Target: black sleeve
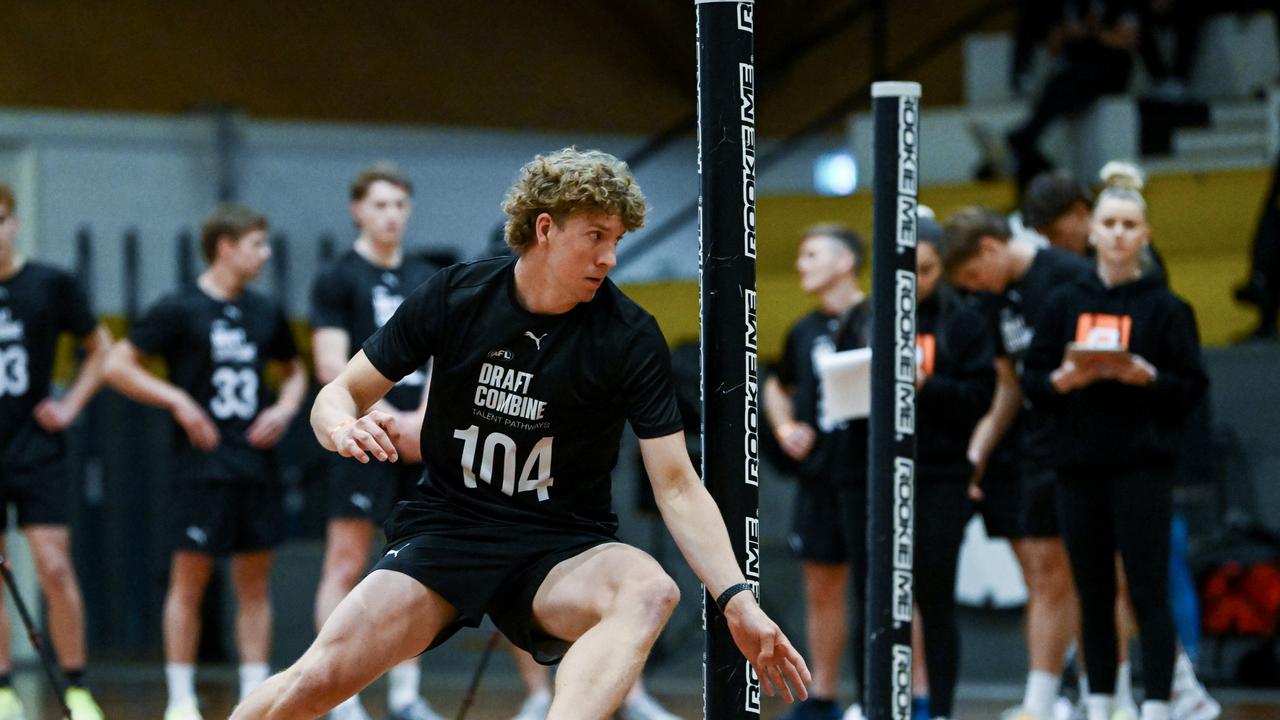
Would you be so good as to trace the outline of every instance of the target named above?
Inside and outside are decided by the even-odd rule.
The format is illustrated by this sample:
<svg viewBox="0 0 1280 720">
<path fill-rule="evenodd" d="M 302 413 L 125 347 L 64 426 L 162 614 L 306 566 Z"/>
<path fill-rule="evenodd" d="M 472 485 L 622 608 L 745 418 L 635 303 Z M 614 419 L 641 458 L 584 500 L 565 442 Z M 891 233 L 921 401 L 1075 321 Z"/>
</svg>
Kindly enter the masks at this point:
<svg viewBox="0 0 1280 720">
<path fill-rule="evenodd" d="M 409 294 L 386 324 L 373 333 L 363 344 L 365 354 L 378 371 L 388 379 L 397 382 L 427 363 L 440 346 L 443 333 L 442 327 L 446 309 L 445 295 L 449 273 L 441 271 Z"/>
<path fill-rule="evenodd" d="M 622 392 L 627 418 L 637 436 L 643 439 L 665 436 L 683 429 L 682 423 L 671 379 L 670 353 L 656 321 L 650 316 L 626 346 L 626 356 L 623 360 Z"/>
<path fill-rule="evenodd" d="M 334 263 L 317 275 L 311 289 L 310 324 L 313 329 L 324 328 L 336 328 L 346 330 L 351 327 L 351 293 L 350 284 L 338 264 Z"/>
<path fill-rule="evenodd" d="M 72 333 L 78 337 L 83 337 L 89 334 L 98 324 L 90 308 L 88 299 L 80 282 L 72 274 L 60 272 L 57 285 L 57 296 L 61 313 L 61 330 Z"/>
<path fill-rule="evenodd" d="M 1185 302 L 1175 298 L 1173 310 L 1167 314 L 1162 333 L 1162 357 L 1158 360 L 1147 358 L 1157 369 L 1157 377 L 1150 387 L 1160 402 L 1169 413 L 1182 416 L 1190 412 L 1203 396 L 1208 384 L 1208 379 L 1203 364 L 1197 326 L 1193 311 Z"/>
<path fill-rule="evenodd" d="M 922 387 L 920 397 L 921 413 L 951 416 L 957 422 L 972 426 L 986 413 L 990 406 L 995 387 L 994 342 L 993 334 L 985 318 L 977 312 L 957 306 L 948 313 L 944 330 L 948 351 L 949 367 L 929 378 Z"/>
<path fill-rule="evenodd" d="M 1000 311 L 1003 301 L 1001 297 L 988 293 L 980 293 L 975 296 L 976 308 L 990 328 L 994 344 L 993 352 L 996 357 L 1007 357 L 1009 353 L 1005 345 L 1000 323 Z"/>
<path fill-rule="evenodd" d="M 274 314 L 274 329 L 270 344 L 267 350 L 266 357 L 271 360 L 284 361 L 292 360 L 298 356 L 297 346 L 288 320 L 282 308 L 276 306 Z"/>
<path fill-rule="evenodd" d="M 1049 296 L 1043 311 L 1031 345 L 1024 359 L 1021 380 L 1022 390 L 1033 405 L 1048 407 L 1058 402 L 1062 397 L 1051 384 L 1050 376 L 1061 364 L 1066 345 L 1072 339 L 1067 330 L 1071 320 L 1066 316 L 1069 310 L 1067 288 L 1062 288 Z"/>
<path fill-rule="evenodd" d="M 133 324 L 128 333 L 129 340 L 138 350 L 147 355 L 166 355 L 180 343 L 182 331 L 187 322 L 182 307 L 174 296 L 166 296 L 151 306 L 138 322 Z"/>
</svg>

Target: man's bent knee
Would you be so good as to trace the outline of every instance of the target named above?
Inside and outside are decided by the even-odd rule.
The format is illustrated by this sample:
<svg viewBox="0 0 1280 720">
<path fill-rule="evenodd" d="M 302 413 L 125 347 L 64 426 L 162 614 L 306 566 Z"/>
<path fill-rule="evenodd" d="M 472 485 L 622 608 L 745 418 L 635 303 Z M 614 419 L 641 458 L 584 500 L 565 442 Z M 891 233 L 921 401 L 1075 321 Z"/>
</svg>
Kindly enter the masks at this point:
<svg viewBox="0 0 1280 720">
<path fill-rule="evenodd" d="M 680 591 L 673 579 L 663 572 L 657 572 L 647 577 L 626 583 L 619 589 L 619 596 L 615 602 L 615 606 L 635 606 L 641 609 L 643 617 L 649 621 L 649 629 L 656 635 L 670 618 L 680 599 Z"/>
<path fill-rule="evenodd" d="M 75 581 L 75 576 L 68 558 L 58 553 L 50 552 L 36 559 L 38 582 L 47 593 L 60 594 L 71 588 Z"/>
</svg>

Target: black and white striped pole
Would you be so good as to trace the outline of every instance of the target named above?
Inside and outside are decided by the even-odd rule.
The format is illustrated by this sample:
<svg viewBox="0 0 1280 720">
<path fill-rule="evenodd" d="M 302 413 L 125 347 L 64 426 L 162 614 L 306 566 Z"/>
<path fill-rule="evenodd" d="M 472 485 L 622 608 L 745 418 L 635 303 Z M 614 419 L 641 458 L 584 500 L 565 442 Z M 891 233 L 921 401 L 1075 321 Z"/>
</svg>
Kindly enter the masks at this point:
<svg viewBox="0 0 1280 720">
<path fill-rule="evenodd" d="M 920 85 L 913 82 L 877 82 L 871 87 L 874 125 L 872 294 L 873 314 L 868 490 L 866 652 L 864 671 L 864 712 L 868 720 L 910 720 L 911 694 L 915 462 L 916 354 L 916 250 Z"/>
<path fill-rule="evenodd" d="M 753 56 L 754 3 L 750 0 L 696 0 L 698 63 L 699 210 L 702 394 L 702 468 L 704 481 L 718 504 L 745 577 L 758 587 L 759 579 L 758 485 L 759 471 L 759 391 L 757 369 L 755 266 L 755 76 Z M 735 720 L 760 717 L 760 682 L 734 643 L 725 620 L 704 590 L 705 649 L 704 654 L 704 717 L 710 720 Z"/>
</svg>

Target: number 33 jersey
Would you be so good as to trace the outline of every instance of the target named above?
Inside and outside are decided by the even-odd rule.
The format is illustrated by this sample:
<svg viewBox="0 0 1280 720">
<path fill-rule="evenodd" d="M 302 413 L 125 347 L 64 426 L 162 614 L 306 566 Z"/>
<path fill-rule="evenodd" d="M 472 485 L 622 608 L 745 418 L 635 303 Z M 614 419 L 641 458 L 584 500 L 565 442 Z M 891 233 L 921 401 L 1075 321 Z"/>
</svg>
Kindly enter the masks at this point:
<svg viewBox="0 0 1280 720">
<path fill-rule="evenodd" d="M 27 262 L 14 276 L 0 283 L 0 465 L 8 467 L 26 467 L 36 465 L 60 454 L 62 446 L 60 439 L 43 431 L 34 420 L 33 412 L 37 405 L 49 395 L 57 341 L 61 333 L 68 332 L 82 338 L 91 332 L 96 324 L 81 286 L 71 274 L 41 263 Z"/>
<path fill-rule="evenodd" d="M 219 447 L 208 453 L 194 449 L 180 431 L 176 439 L 179 466 L 184 476 L 196 479 L 270 480 L 273 474 L 272 453 L 250 447 L 244 434 L 259 412 L 275 401 L 263 378 L 267 361 L 292 360 L 298 353 L 284 313 L 275 302 L 248 289 L 232 301 L 217 300 L 194 285 L 171 293 L 158 300 L 130 330 L 128 339 L 144 354 L 164 357 L 168 367 L 170 381 L 190 394 L 217 425 L 220 435 Z"/>
<path fill-rule="evenodd" d="M 612 510 L 610 474 L 617 462 L 622 428 L 628 420 L 639 438 L 661 437 L 683 429 L 671 383 L 669 350 L 654 319 L 606 279 L 592 300 L 559 315 L 538 315 L 525 310 L 515 297 L 513 258 L 501 258 L 454 266 L 438 273 L 408 296 L 390 321 L 365 342 L 364 351 L 377 370 L 394 382 L 434 357 L 433 376 L 421 438 L 427 472 L 417 491 L 397 508 L 387 528 L 389 538 L 414 534 L 443 512 L 459 520 L 566 525 L 614 532 L 618 522 Z"/>
</svg>

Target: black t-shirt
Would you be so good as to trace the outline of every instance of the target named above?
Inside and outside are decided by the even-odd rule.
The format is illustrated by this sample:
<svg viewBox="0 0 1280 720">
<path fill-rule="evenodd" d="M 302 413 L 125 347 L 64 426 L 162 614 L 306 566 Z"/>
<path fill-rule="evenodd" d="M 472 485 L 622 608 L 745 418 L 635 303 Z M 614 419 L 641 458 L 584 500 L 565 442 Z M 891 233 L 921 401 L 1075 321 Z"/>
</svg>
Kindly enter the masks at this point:
<svg viewBox="0 0 1280 720">
<path fill-rule="evenodd" d="M 514 258 L 497 258 L 449 267 L 410 294 L 395 315 L 363 345 L 370 362 L 388 379 L 396 380 L 433 359 L 433 378 L 421 442 L 427 472 L 411 499 L 400 502 L 387 527 L 388 537 L 404 537 L 430 528 L 427 518 L 443 512 L 462 521 L 566 525 L 615 532 L 618 521 L 612 510 L 610 474 L 617 461 L 622 428 L 628 420 L 639 438 L 661 437 L 682 429 L 672 384 L 669 350 L 654 319 L 607 280 L 592 299 L 561 315 L 534 315 L 520 305 L 514 290 Z"/>
<path fill-rule="evenodd" d="M 198 479 L 263 481 L 272 479 L 273 453 L 251 447 L 244 434 L 260 411 L 275 401 L 263 378 L 267 361 L 285 361 L 297 357 L 296 346 L 285 315 L 277 302 L 247 289 L 232 301 L 217 300 L 195 286 L 176 291 L 159 299 L 129 331 L 129 339 L 143 354 L 163 356 L 168 365 L 170 380 L 203 407 L 220 430 L 220 445 L 210 453 L 195 449 L 180 430 L 174 440 L 182 475 Z"/>
<path fill-rule="evenodd" d="M 1092 275 L 1095 269 L 1092 262 L 1066 251 L 1051 247 L 1038 249 L 1024 277 L 1009 286 L 995 301 L 999 327 L 997 353 L 1011 357 L 1019 368 L 1031 344 L 1049 295 L 1058 287 Z"/>
<path fill-rule="evenodd" d="M 996 355 L 1010 357 L 1020 377 L 1024 359 L 1032 343 L 1050 295 L 1059 287 L 1094 275 L 1094 265 L 1091 261 L 1064 250 L 1051 247 L 1038 249 L 1024 277 L 1009 286 L 1002 295 L 994 297 L 994 312 L 998 325 Z M 1054 428 L 1051 418 L 1042 414 L 1028 412 L 1030 404 L 1024 403 L 1024 410 L 1010 427 L 996 454 L 1002 459 L 1007 459 L 1009 450 L 1016 448 L 1022 464 L 1043 465 L 1048 463 Z"/>
<path fill-rule="evenodd" d="M 825 456 L 829 449 L 830 433 L 842 427 L 844 423 L 823 425 L 822 420 L 822 395 L 821 378 L 817 371 L 819 357 L 836 352 L 835 335 L 839 328 L 840 318 L 815 310 L 797 320 L 787 335 L 782 355 L 776 369 L 776 377 L 781 384 L 792 389 L 792 411 L 794 420 L 810 425 L 818 431 L 813 450 L 805 460 L 798 464 L 798 472 L 806 481 L 826 476 L 827 468 Z"/>
<path fill-rule="evenodd" d="M 405 253 L 398 268 L 390 269 L 375 266 L 353 249 L 348 249 L 317 276 L 313 284 L 310 321 L 313 328 L 339 328 L 349 335 L 349 357 L 355 355 L 363 342 L 388 321 L 408 293 L 423 283 L 438 270 L 437 266 L 419 256 Z M 386 397 L 389 403 L 402 410 L 416 409 L 420 404 L 426 377 L 425 371 L 421 368 L 405 376 Z"/>
<path fill-rule="evenodd" d="M 831 450 L 828 455 L 828 476 L 832 484 L 838 487 L 849 488 L 865 487 L 868 467 L 869 418 L 861 418 L 850 421 L 832 433 Z M 872 320 L 869 301 L 865 300 L 849 310 L 842 319 L 835 336 L 836 349 L 841 351 L 870 347 Z"/>
<path fill-rule="evenodd" d="M 0 462 L 7 466 L 29 466 L 61 454 L 61 437 L 44 432 L 34 420 L 34 408 L 49 395 L 57 341 L 62 333 L 69 332 L 79 337 L 87 336 L 97 326 L 85 294 L 78 281 L 68 272 L 40 263 L 28 262 L 14 276 L 0 283 Z"/>
</svg>

